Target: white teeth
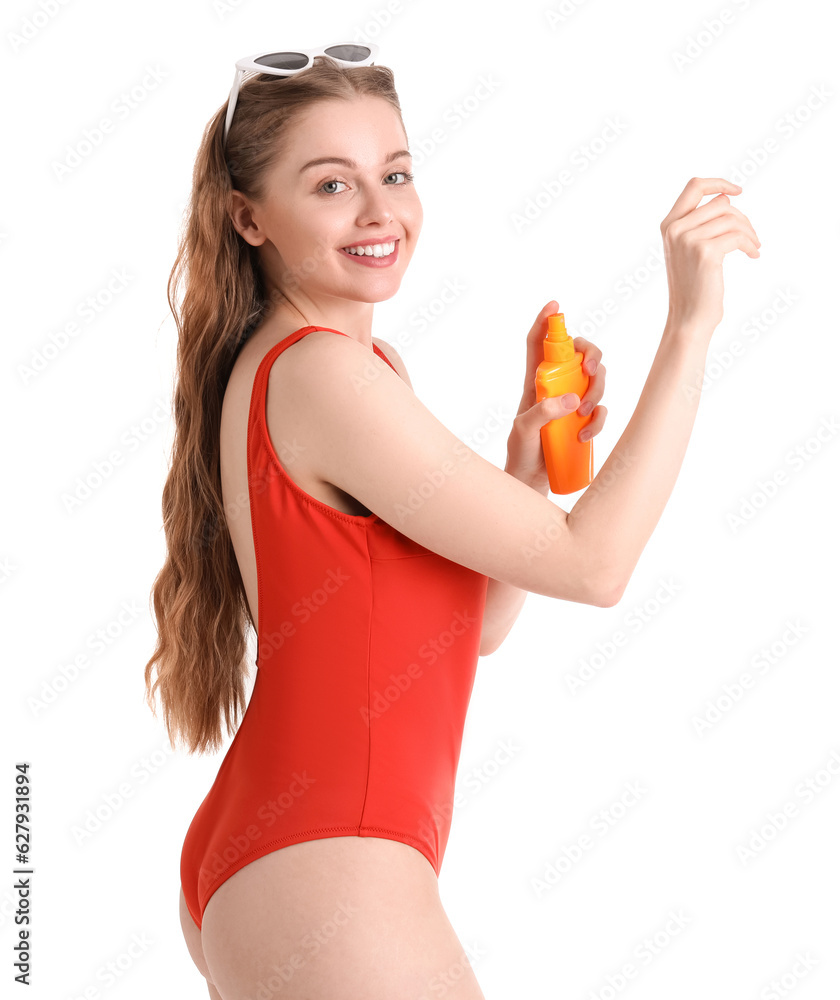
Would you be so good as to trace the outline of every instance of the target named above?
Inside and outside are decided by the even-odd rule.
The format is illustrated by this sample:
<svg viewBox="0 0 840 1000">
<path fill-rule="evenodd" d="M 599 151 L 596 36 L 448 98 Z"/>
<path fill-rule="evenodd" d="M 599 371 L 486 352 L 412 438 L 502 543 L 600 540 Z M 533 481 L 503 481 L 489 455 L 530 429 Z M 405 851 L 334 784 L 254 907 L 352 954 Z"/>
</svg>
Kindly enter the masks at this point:
<svg viewBox="0 0 840 1000">
<path fill-rule="evenodd" d="M 344 252 L 356 255 L 362 255 L 380 257 L 389 255 L 394 252 L 396 240 L 388 243 L 371 245 L 363 247 L 355 247 L 343 248 Z"/>
</svg>

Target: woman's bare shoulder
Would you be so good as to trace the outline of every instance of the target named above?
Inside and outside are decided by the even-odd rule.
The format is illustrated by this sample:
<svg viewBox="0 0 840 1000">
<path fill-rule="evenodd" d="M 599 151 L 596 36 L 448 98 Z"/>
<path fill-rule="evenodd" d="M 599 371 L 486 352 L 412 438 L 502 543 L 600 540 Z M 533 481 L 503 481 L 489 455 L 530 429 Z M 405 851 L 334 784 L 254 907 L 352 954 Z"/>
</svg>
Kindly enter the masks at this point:
<svg viewBox="0 0 840 1000">
<path fill-rule="evenodd" d="M 233 395 L 240 396 L 249 393 L 259 364 L 272 347 L 299 329 L 291 320 L 287 321 L 277 319 L 272 322 L 261 325 L 253 332 L 239 350 L 230 375 L 228 386 Z M 405 364 L 394 346 L 380 338 L 372 337 L 372 341 L 385 355 L 408 386 L 413 389 Z"/>
<path fill-rule="evenodd" d="M 379 338 L 372 337 L 372 343 L 380 348 L 392 363 L 397 372 L 410 388 L 413 388 L 404 363 L 397 351 L 394 347 L 387 342 Z"/>
</svg>

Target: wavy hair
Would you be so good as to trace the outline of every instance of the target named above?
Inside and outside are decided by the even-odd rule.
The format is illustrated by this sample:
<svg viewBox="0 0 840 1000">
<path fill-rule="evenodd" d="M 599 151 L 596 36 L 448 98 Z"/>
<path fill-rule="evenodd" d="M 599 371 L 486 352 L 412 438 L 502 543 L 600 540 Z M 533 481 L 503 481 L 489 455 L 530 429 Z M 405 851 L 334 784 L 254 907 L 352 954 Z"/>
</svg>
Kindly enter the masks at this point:
<svg viewBox="0 0 840 1000">
<path fill-rule="evenodd" d="M 257 252 L 235 229 L 230 214 L 233 189 L 258 202 L 264 197 L 267 172 L 287 147 L 290 132 L 318 102 L 374 95 L 389 102 L 403 123 L 391 69 L 381 66 L 343 68 L 326 56 L 317 56 L 312 66 L 290 77 L 259 74 L 242 83 L 227 143 L 222 143 L 227 100 L 206 125 L 194 164 L 191 195 L 166 293 L 179 332 L 173 395 L 174 440 L 162 497 L 162 520 L 167 552 L 149 596 L 157 627 L 157 644 L 145 668 L 145 698 L 154 715 L 156 694 L 160 696 L 166 733 L 173 747 L 181 739 L 189 753 L 218 750 L 223 743 L 222 718 L 229 736 L 235 732 L 244 711 L 248 629 L 255 627 L 225 517 L 220 474 L 220 421 L 225 388 L 238 352 L 280 291 L 268 289 Z M 174 303 L 181 282 L 184 294 L 179 306 Z"/>
</svg>

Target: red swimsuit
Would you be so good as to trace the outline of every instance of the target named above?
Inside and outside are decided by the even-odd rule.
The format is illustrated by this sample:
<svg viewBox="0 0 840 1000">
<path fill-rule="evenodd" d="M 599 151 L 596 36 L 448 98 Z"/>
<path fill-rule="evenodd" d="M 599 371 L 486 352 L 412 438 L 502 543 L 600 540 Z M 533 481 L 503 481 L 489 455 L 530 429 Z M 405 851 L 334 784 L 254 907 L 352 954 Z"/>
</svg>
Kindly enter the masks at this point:
<svg viewBox="0 0 840 1000">
<path fill-rule="evenodd" d="M 281 352 L 317 327 L 307 325 L 271 347 L 257 369 L 250 402 L 247 438 L 248 481 L 258 583 L 258 667 L 249 704 L 211 787 L 189 826 L 180 860 L 181 883 L 189 910 L 199 928 L 208 899 L 224 881 L 251 861 L 290 844 L 329 837 L 370 836 L 397 840 L 422 852 L 438 876 L 450 828 L 463 729 L 476 670 L 488 578 L 426 549 L 377 516 L 346 514 L 310 496 L 290 478 L 280 461 L 294 462 L 293 441 L 275 448 L 269 436 L 265 408 L 269 370 Z"/>
</svg>

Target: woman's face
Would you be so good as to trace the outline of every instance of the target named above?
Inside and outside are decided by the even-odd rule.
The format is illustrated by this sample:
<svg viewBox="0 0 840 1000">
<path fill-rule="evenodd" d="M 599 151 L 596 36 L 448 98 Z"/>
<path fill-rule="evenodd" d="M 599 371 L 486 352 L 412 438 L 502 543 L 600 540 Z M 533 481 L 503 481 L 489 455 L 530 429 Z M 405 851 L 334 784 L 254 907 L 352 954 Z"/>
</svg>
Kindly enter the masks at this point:
<svg viewBox="0 0 840 1000">
<path fill-rule="evenodd" d="M 235 193 L 234 221 L 245 240 L 259 247 L 262 263 L 269 280 L 297 307 L 307 307 L 306 311 L 334 311 L 336 298 L 371 303 L 386 300 L 395 294 L 413 254 L 422 224 L 422 207 L 411 177 L 411 159 L 399 117 L 383 98 L 362 97 L 351 100 L 333 100 L 314 106 L 293 129 L 290 144 L 268 174 L 264 199 L 256 204 Z M 351 256 L 342 248 L 362 242 L 396 243 L 389 256 Z M 347 160 L 312 164 L 310 160 Z"/>
</svg>

